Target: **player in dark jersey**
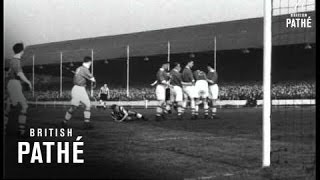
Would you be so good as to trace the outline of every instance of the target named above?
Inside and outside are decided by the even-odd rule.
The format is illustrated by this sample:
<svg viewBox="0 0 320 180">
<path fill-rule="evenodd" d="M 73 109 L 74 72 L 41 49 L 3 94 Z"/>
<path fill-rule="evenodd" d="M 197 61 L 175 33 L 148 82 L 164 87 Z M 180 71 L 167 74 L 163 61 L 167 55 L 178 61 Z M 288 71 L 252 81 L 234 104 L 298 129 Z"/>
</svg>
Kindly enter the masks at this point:
<svg viewBox="0 0 320 180">
<path fill-rule="evenodd" d="M 182 73 L 182 82 L 184 94 L 184 99 L 183 106 L 184 110 L 187 106 L 187 102 L 189 98 L 190 100 L 191 111 L 192 113 L 192 118 L 193 120 L 197 119 L 196 113 L 195 110 L 195 101 L 196 95 L 195 88 L 194 83 L 195 85 L 195 80 L 191 69 L 194 65 L 194 64 L 193 60 L 189 60 Z"/>
<path fill-rule="evenodd" d="M 174 67 L 171 71 L 170 73 L 171 75 L 171 79 L 170 84 L 172 85 L 171 92 L 171 100 L 174 106 L 178 113 L 178 119 L 181 120 L 182 120 L 182 115 L 184 112 L 183 104 L 183 100 L 182 81 L 182 76 L 180 72 L 181 71 L 181 67 L 180 63 L 176 63 L 178 62 L 174 63 Z"/>
<path fill-rule="evenodd" d="M 167 107 L 166 100 L 166 89 L 171 86 L 170 85 L 168 79 L 168 75 L 167 71 L 169 68 L 169 63 L 165 62 L 167 63 L 163 63 L 161 67 L 158 71 L 156 77 L 157 77 L 156 84 L 157 82 L 156 91 L 156 95 L 158 103 L 158 105 L 156 109 L 156 119 L 157 121 L 164 120 L 166 119 L 164 113 L 165 115 L 166 109 L 166 105 Z"/>
<path fill-rule="evenodd" d="M 196 116 L 198 116 L 199 112 L 199 106 L 202 102 L 203 106 L 204 112 L 204 118 L 207 119 L 209 114 L 209 110 L 207 98 L 208 98 L 209 92 L 208 84 L 206 75 L 203 71 L 199 70 L 198 70 L 194 72 L 194 76 L 196 80 L 195 86 L 197 98 L 196 96 L 196 108 L 195 106 Z"/>
<path fill-rule="evenodd" d="M 24 47 L 23 43 L 18 43 L 13 46 L 14 55 L 13 58 L 9 60 L 9 66 L 8 70 L 6 74 L 7 75 L 6 79 L 7 81 L 6 88 L 8 97 L 8 101 L 6 102 L 10 103 L 10 108 L 7 108 L 7 111 L 10 111 L 8 117 L 10 118 L 7 120 L 12 122 L 9 123 L 13 123 L 12 121 L 16 121 L 15 117 L 18 116 L 18 135 L 21 137 L 26 137 L 26 128 L 27 120 L 26 116 L 28 107 L 27 101 L 23 93 L 23 90 L 21 82 L 28 84 L 30 91 L 32 88 L 31 82 L 25 77 L 22 68 L 20 64 L 21 58 L 24 52 Z"/>
<path fill-rule="evenodd" d="M 71 106 L 66 113 L 64 121 L 62 122 L 62 126 L 65 127 L 67 123 L 71 118 L 74 111 L 80 104 L 81 103 L 85 105 L 84 116 L 84 128 L 87 129 L 92 129 L 93 127 L 90 120 L 91 115 L 90 108 L 91 110 L 91 105 L 89 97 L 87 93 L 86 88 L 87 81 L 95 82 L 96 81 L 92 74 L 90 73 L 89 69 L 91 65 L 92 61 L 91 57 L 84 57 L 83 63 L 82 66 L 78 67 L 74 75 L 74 77 L 73 81 L 74 85 L 71 91 L 72 100 L 71 101 Z"/>
<path fill-rule="evenodd" d="M 219 88 L 217 83 L 218 79 L 218 75 L 214 68 L 212 67 L 215 67 L 211 64 L 208 64 L 207 67 L 208 71 L 207 75 L 207 79 L 209 86 L 209 98 L 211 110 L 211 118 L 213 119 L 217 119 L 220 117 L 216 116 L 217 109 L 216 108 L 216 102 L 218 98 L 219 94 Z"/>
<path fill-rule="evenodd" d="M 149 119 L 146 118 L 141 114 L 137 112 L 130 110 L 125 109 L 124 107 L 119 105 L 114 104 L 109 108 L 112 110 L 111 115 L 112 119 L 113 119 L 117 122 L 121 122 L 126 121 L 138 119 L 145 120 L 145 121 Z"/>
</svg>

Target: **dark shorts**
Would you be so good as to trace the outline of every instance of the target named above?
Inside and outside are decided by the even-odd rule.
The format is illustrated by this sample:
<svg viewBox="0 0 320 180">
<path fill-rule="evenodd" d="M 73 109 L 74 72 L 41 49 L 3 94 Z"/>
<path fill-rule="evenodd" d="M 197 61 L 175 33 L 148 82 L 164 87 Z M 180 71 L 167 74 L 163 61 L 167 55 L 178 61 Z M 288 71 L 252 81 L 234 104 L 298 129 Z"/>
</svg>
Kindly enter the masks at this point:
<svg viewBox="0 0 320 180">
<path fill-rule="evenodd" d="M 100 96 L 100 100 L 107 101 L 108 99 L 108 98 L 107 94 L 101 94 Z"/>
</svg>

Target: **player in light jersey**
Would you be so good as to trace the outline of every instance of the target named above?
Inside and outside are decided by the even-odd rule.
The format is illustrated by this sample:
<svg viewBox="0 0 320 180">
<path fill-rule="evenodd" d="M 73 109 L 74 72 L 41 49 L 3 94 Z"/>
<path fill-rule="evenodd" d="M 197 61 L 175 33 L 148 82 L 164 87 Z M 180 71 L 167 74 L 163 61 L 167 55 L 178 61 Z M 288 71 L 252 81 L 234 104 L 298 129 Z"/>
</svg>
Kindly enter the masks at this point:
<svg viewBox="0 0 320 180">
<path fill-rule="evenodd" d="M 107 85 L 108 84 L 104 84 L 100 89 L 99 93 L 100 101 L 100 106 L 103 106 L 106 110 L 106 102 L 109 98 L 110 100 L 110 91 Z"/>
<path fill-rule="evenodd" d="M 114 104 L 109 108 L 112 110 L 111 115 L 112 119 L 113 119 L 117 122 L 129 121 L 132 120 L 139 119 L 147 121 L 148 119 L 146 118 L 141 114 L 137 112 L 130 110 L 125 109 L 123 106 L 119 106 L 119 105 Z"/>
<path fill-rule="evenodd" d="M 85 105 L 84 116 L 84 128 L 87 129 L 92 129 L 93 127 L 90 120 L 91 115 L 90 108 L 91 110 L 91 105 L 90 101 L 86 88 L 87 81 L 95 82 L 96 81 L 92 74 L 90 73 L 89 69 L 91 65 L 92 61 L 91 57 L 84 57 L 83 63 L 82 66 L 78 67 L 75 72 L 73 81 L 74 85 L 71 91 L 72 100 L 71 101 L 71 105 L 72 105 L 68 110 L 65 115 L 65 118 L 62 123 L 63 127 L 65 127 L 66 126 L 68 121 L 72 118 L 72 115 L 75 109 L 82 103 Z"/>
<path fill-rule="evenodd" d="M 201 103 L 201 102 L 203 103 L 204 113 L 204 118 L 207 119 L 209 115 L 209 108 L 207 99 L 209 94 L 208 85 L 206 74 L 202 71 L 201 70 L 197 70 L 194 72 L 194 76 L 196 80 L 195 87 L 197 93 L 195 94 L 197 95 L 196 100 L 196 105 L 195 109 L 197 117 L 198 116 L 199 112 L 199 106 Z"/>
</svg>

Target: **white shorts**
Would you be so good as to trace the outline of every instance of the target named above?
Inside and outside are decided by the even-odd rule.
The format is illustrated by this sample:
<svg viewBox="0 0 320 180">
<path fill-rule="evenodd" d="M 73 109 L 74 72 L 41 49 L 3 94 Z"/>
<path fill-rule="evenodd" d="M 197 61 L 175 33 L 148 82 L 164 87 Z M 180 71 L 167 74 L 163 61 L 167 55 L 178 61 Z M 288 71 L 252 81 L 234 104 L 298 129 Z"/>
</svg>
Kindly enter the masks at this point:
<svg viewBox="0 0 320 180">
<path fill-rule="evenodd" d="M 161 84 L 158 84 L 156 87 L 156 94 L 157 100 L 161 101 L 165 101 L 166 99 L 166 86 Z"/>
<path fill-rule="evenodd" d="M 179 102 L 183 101 L 183 92 L 181 87 L 179 86 L 173 86 L 173 88 L 171 88 L 171 100 L 174 101 Z"/>
<path fill-rule="evenodd" d="M 185 86 L 184 85 L 183 90 L 185 97 L 192 99 L 197 97 L 197 94 L 195 90 L 195 86 L 191 85 L 189 86 Z"/>
<path fill-rule="evenodd" d="M 27 101 L 23 93 L 21 84 L 20 80 L 12 79 L 13 80 L 9 80 L 7 85 L 7 89 L 9 97 L 9 102 L 13 105 L 15 106 L 19 104 L 18 103 L 24 108 L 26 109 L 28 106 Z"/>
<path fill-rule="evenodd" d="M 71 104 L 75 106 L 79 106 L 81 102 L 82 103 L 87 107 L 90 107 L 91 106 L 90 104 L 90 100 L 87 92 L 85 88 L 86 87 L 75 85 L 74 85 L 71 91 L 71 98 L 72 96 Z"/>
<path fill-rule="evenodd" d="M 209 92 L 208 84 L 206 80 L 199 80 L 197 81 L 196 82 L 195 87 L 197 94 L 197 98 L 203 97 L 201 98 L 207 98 L 209 94 L 208 90 Z"/>
<path fill-rule="evenodd" d="M 209 97 L 210 99 L 214 99 L 214 100 L 218 99 L 219 91 L 218 85 L 216 84 L 212 85 L 210 85 L 209 88 Z"/>
</svg>

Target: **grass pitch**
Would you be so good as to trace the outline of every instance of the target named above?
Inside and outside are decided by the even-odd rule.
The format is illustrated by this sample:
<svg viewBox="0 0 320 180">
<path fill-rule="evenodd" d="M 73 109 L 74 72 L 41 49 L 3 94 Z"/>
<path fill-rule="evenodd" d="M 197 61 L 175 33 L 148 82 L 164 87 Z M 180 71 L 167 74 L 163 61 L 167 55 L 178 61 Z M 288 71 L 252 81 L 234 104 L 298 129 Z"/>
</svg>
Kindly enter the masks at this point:
<svg viewBox="0 0 320 180">
<path fill-rule="evenodd" d="M 315 106 L 297 106 L 295 107 L 273 107 L 272 122 L 272 145 L 271 168 L 261 169 L 262 135 L 262 111 L 261 107 L 253 108 L 222 108 L 217 110 L 220 119 L 208 120 L 203 119 L 201 115 L 198 120 L 191 120 L 189 112 L 181 122 L 175 118 L 175 112 L 168 116 L 168 120 L 158 122 L 154 120 L 155 109 L 133 109 L 145 115 L 150 121 L 135 121 L 119 123 L 113 121 L 109 116 L 111 110 L 92 109 L 92 121 L 96 127 L 92 130 L 82 130 L 83 114 L 82 110 L 76 111 L 73 118 L 69 123 L 69 127 L 73 129 L 73 138 L 30 138 L 26 141 L 74 141 L 78 135 L 83 137 L 85 164 L 32 164 L 26 163 L 17 165 L 16 142 L 12 137 L 6 137 L 5 150 L 5 178 L 80 178 L 127 179 L 244 179 L 248 180 L 271 179 L 315 179 Z M 29 122 L 31 127 L 49 128 L 54 127 L 63 119 L 67 107 L 41 107 L 30 107 Z"/>
</svg>

